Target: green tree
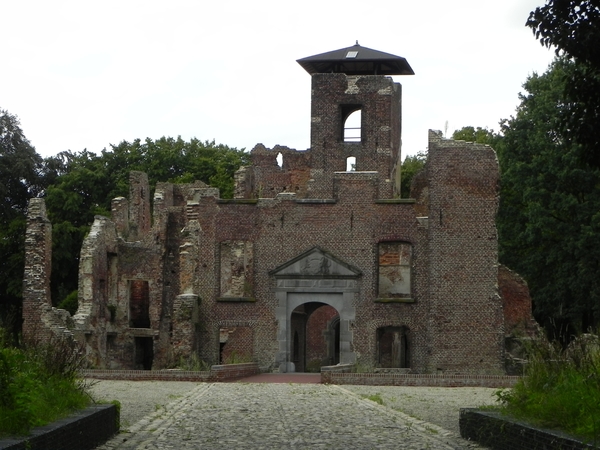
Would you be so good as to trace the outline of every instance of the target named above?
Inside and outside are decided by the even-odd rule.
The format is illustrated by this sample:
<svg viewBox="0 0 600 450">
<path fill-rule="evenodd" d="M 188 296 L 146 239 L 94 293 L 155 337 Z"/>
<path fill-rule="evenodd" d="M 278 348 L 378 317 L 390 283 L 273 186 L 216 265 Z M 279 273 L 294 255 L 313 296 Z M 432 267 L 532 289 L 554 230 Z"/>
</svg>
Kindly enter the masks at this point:
<svg viewBox="0 0 600 450">
<path fill-rule="evenodd" d="M 562 75 L 566 78 L 560 82 L 563 90 L 563 101 L 560 125 L 563 137 L 574 141 L 581 145 L 580 152 L 584 159 L 594 165 L 600 167 L 600 129 L 597 125 L 600 121 L 600 3 L 596 0 L 549 0 L 545 6 L 536 8 L 530 15 L 526 24 L 532 29 L 534 34 L 544 46 L 555 47 L 557 55 L 577 63 L 568 71 Z"/>
<path fill-rule="evenodd" d="M 451 139 L 458 140 L 463 140 L 468 142 L 472 142 L 489 145 L 495 149 L 500 143 L 502 139 L 501 135 L 497 133 L 492 129 L 477 127 L 467 126 L 454 131 Z"/>
<path fill-rule="evenodd" d="M 544 74 L 530 76 L 524 84 L 525 94 L 520 95 L 521 102 L 514 117 L 502 122 L 501 127 L 504 138 L 498 152 L 501 169 L 501 201 L 498 216 L 500 262 L 518 271 L 528 281 L 534 304 L 534 315 L 547 327 L 569 333 L 596 325 L 600 317 L 600 199 L 600 170 L 580 158 L 582 145 L 568 138 L 563 127 L 563 115 L 572 109 L 566 98 L 565 83 L 578 68 L 577 63 L 566 59 L 556 59 Z"/>
<path fill-rule="evenodd" d="M 28 199 L 40 192 L 41 157 L 36 153 L 35 149 L 26 138 L 20 126 L 18 118 L 7 111 L 0 109 L 0 220 L 4 225 L 26 210 Z"/>
<path fill-rule="evenodd" d="M 25 136 L 20 126 L 18 118 L 7 111 L 0 109 L 0 314 L 3 322 L 16 332 L 20 316 L 20 307 L 22 300 L 22 285 L 24 266 L 24 243 L 26 222 L 25 213 L 29 199 L 39 194 L 42 190 L 41 181 L 42 160 Z"/>
<path fill-rule="evenodd" d="M 600 68 L 600 29 L 598 25 L 600 21 L 600 3 L 596 0 L 549 0 L 546 5 L 535 9 L 530 15 L 525 25 L 533 29 L 534 34 L 541 44 L 547 47 L 555 47 L 558 56 L 565 56 L 576 59 L 580 63 L 587 63 Z"/>
<path fill-rule="evenodd" d="M 424 168 L 427 156 L 426 152 L 420 152 L 415 155 L 410 155 L 406 156 L 401 166 L 401 198 L 409 198 L 412 180 L 416 174 Z"/>
<path fill-rule="evenodd" d="M 45 178 L 50 183 L 46 190 L 46 200 L 49 217 L 53 225 L 52 302 L 56 305 L 77 288 L 79 255 L 81 245 L 96 215 L 110 216 L 111 200 L 116 197 L 129 195 L 129 173 L 134 170 L 147 172 L 152 193 L 157 182 L 183 183 L 198 180 L 219 188 L 221 197 L 230 199 L 233 195 L 234 183 L 233 177 L 236 170 L 249 162 L 249 155 L 243 151 L 217 144 L 213 141 L 201 141 L 194 138 L 187 142 L 180 138 L 163 137 L 156 140 L 149 139 L 143 140 L 137 139 L 131 142 L 124 141 L 97 155 L 85 150 L 79 153 L 65 152 L 45 160 L 46 167 Z"/>
</svg>

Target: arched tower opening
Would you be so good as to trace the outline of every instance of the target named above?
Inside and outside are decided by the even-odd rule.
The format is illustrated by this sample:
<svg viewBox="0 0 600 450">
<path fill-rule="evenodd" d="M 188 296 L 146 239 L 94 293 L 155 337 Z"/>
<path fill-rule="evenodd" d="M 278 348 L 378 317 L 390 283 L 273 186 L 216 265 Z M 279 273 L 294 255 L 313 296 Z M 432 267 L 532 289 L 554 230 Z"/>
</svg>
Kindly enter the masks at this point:
<svg viewBox="0 0 600 450">
<path fill-rule="evenodd" d="M 348 143 L 361 142 L 362 132 L 362 110 L 360 105 L 350 105 L 348 106 L 342 106 L 341 110 L 342 116 L 342 138 L 343 142 Z"/>
</svg>

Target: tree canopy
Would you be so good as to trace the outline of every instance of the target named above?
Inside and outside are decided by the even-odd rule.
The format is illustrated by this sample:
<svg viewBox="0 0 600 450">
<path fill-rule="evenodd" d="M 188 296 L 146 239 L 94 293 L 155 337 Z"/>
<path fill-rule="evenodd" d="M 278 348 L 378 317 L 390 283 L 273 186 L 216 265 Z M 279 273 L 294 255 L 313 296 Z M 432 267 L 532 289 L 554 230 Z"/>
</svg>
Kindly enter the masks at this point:
<svg viewBox="0 0 600 450">
<path fill-rule="evenodd" d="M 210 141 L 201 141 L 194 138 L 187 142 L 181 138 L 163 137 L 157 140 L 147 139 L 130 142 L 124 141 L 97 155 L 85 150 L 79 153 L 65 152 L 45 160 L 46 169 L 45 176 L 49 183 L 45 195 L 49 218 L 53 225 L 52 297 L 55 304 L 66 298 L 77 286 L 79 250 L 96 214 L 110 216 L 111 200 L 116 197 L 129 195 L 129 173 L 134 170 L 147 172 L 152 192 L 157 182 L 168 182 L 181 183 L 199 180 L 220 189 L 221 198 L 231 198 L 233 194 L 235 170 L 249 162 L 249 156 L 246 152 Z"/>
<path fill-rule="evenodd" d="M 424 168 L 427 156 L 425 152 L 420 152 L 415 155 L 407 155 L 401 165 L 401 187 L 400 192 L 402 198 L 407 198 L 410 196 L 410 192 L 412 180 L 416 174 Z"/>
<path fill-rule="evenodd" d="M 473 142 L 481 144 L 486 144 L 496 148 L 496 147 L 502 139 L 502 136 L 497 133 L 492 129 L 479 127 L 467 126 L 454 131 L 451 139 L 458 140 L 463 140 L 469 142 Z"/>
<path fill-rule="evenodd" d="M 40 190 L 40 173 L 42 160 L 25 136 L 21 128 L 18 118 L 7 111 L 0 109 L 0 220 L 5 225 L 12 219 L 25 211 L 29 197 L 37 194 Z"/>
<path fill-rule="evenodd" d="M 600 121 L 600 2 L 596 0 L 549 0 L 545 6 L 536 8 L 530 15 L 526 25 L 530 27 L 543 46 L 554 47 L 558 56 L 576 63 L 568 72 L 563 73 L 564 79 L 561 84 L 563 91 L 560 122 L 563 138 L 572 140 L 581 146 L 579 150 L 584 159 L 594 165 L 600 167 L 600 127 L 597 126 Z"/>
<path fill-rule="evenodd" d="M 586 63 L 600 69 L 600 29 L 598 25 L 600 21 L 600 2 L 596 0 L 549 0 L 547 4 L 532 11 L 526 23 L 533 31 L 536 38 L 546 47 L 555 47 L 558 56 L 563 56 L 574 58 L 580 63 Z"/>
<path fill-rule="evenodd" d="M 514 117 L 502 122 L 501 129 L 503 136 L 497 148 L 501 169 L 501 200 L 498 218 L 500 261 L 521 273 L 528 282 L 534 304 L 534 312 L 537 318 L 548 327 L 584 331 L 598 323 L 600 316 L 600 203 L 600 170 L 580 157 L 582 145 L 569 139 L 563 125 L 563 114 L 571 108 L 565 100 L 565 84 L 573 72 L 578 70 L 578 63 L 561 57 L 555 61 L 543 75 L 531 75 L 524 84 L 525 94 L 520 95 L 521 102 Z"/>
<path fill-rule="evenodd" d="M 22 282 L 24 266 L 24 245 L 26 221 L 25 216 L 28 199 L 38 194 L 42 189 L 40 176 L 42 159 L 24 135 L 17 117 L 4 110 L 0 109 L 0 313 L 5 326 L 14 328 L 20 316 L 20 309 L 22 293 Z"/>
</svg>

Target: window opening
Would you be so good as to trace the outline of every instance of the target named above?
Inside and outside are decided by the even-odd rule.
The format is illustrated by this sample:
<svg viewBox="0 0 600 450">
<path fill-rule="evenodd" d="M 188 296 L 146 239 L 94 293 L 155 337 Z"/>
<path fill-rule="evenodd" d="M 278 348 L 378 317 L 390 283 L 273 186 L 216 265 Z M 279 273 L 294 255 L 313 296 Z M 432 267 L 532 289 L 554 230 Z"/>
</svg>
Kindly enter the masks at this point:
<svg viewBox="0 0 600 450">
<path fill-rule="evenodd" d="M 379 244 L 378 252 L 379 254 L 379 284 L 378 289 L 380 298 L 411 298 L 411 276 L 412 254 L 412 245 L 407 242 L 385 242 Z"/>
<path fill-rule="evenodd" d="M 361 122 L 362 118 L 361 109 L 359 108 L 351 112 L 345 117 L 343 129 L 343 142 L 360 142 L 362 137 L 361 128 Z"/>
<path fill-rule="evenodd" d="M 348 157 L 346 161 L 346 170 L 347 172 L 351 172 L 356 171 L 356 157 L 350 156 L 352 157 Z"/>
<path fill-rule="evenodd" d="M 282 168 L 283 166 L 283 156 L 281 152 L 280 151 L 277 155 L 276 160 L 279 167 Z"/>
<path fill-rule="evenodd" d="M 130 307 L 130 327 L 135 328 L 150 328 L 149 307 L 149 288 L 148 281 L 140 280 L 130 280 L 130 297 L 129 301 Z"/>
<path fill-rule="evenodd" d="M 388 368 L 410 368 L 409 354 L 408 331 L 407 327 L 395 327 L 390 326 L 377 329 L 378 353 L 378 366 Z"/>
</svg>

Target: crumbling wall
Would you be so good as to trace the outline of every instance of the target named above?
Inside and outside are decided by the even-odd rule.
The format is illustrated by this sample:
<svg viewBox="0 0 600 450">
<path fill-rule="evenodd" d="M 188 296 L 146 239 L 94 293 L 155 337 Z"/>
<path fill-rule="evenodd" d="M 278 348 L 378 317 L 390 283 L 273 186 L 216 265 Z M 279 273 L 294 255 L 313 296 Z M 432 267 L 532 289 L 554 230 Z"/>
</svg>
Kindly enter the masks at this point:
<svg viewBox="0 0 600 450">
<path fill-rule="evenodd" d="M 252 165 L 239 170 L 236 176 L 236 191 L 235 198 L 274 198 L 281 193 L 293 193 L 300 199 L 306 196 L 308 182 L 311 176 L 311 150 L 299 151 L 282 146 L 276 146 L 272 149 L 268 149 L 263 144 L 258 144 L 252 149 L 251 154 Z M 281 159 L 281 167 L 278 163 L 278 155 Z"/>
<path fill-rule="evenodd" d="M 69 312 L 52 307 L 50 288 L 51 265 L 52 255 L 52 226 L 47 217 L 45 203 L 42 198 L 34 198 L 29 200 L 27 218 L 27 224 L 25 240 L 25 263 L 23 289 L 23 337 L 26 342 L 34 343 L 39 342 L 49 342 L 55 337 L 73 338 L 71 330 L 73 326 Z"/>
<path fill-rule="evenodd" d="M 151 228 L 150 199 L 150 191 L 147 173 L 136 171 L 131 171 L 129 179 L 130 184 L 129 189 L 129 232 L 128 241 L 134 241 L 139 240 L 148 235 Z"/>
<path fill-rule="evenodd" d="M 532 302 L 526 281 L 516 273 L 502 265 L 498 266 L 498 284 L 503 306 L 505 334 L 505 370 L 508 375 L 522 375 L 527 359 L 527 345 L 531 339 L 543 338 L 541 328 L 532 316 Z"/>
<path fill-rule="evenodd" d="M 539 326 L 533 317 L 532 312 L 532 302 L 527 283 L 520 275 L 503 265 L 498 265 L 498 280 L 499 292 L 502 299 L 504 318 L 505 334 L 517 336 L 535 336 L 539 330 Z"/>
<path fill-rule="evenodd" d="M 495 221 L 499 197 L 499 168 L 495 152 L 490 146 L 443 139 L 440 132 L 430 132 L 429 152 L 426 169 L 429 188 L 428 234 L 430 300 L 432 305 L 429 314 L 430 346 L 431 352 L 430 371 L 442 370 L 490 373 L 503 371 L 504 318 L 497 283 L 498 264 L 497 231 Z"/>
<path fill-rule="evenodd" d="M 111 255 L 117 255 L 117 233 L 115 223 L 103 216 L 96 216 L 89 232 L 83 242 L 80 257 L 78 288 L 78 310 L 73 317 L 76 327 L 76 336 L 80 342 L 85 342 L 87 355 L 91 364 L 96 367 L 104 367 L 106 360 L 106 323 L 112 319 L 109 304 L 116 308 L 114 300 L 109 302 L 109 290 L 112 280 L 110 276 L 111 264 L 109 260 Z"/>
<path fill-rule="evenodd" d="M 253 333 L 253 329 L 248 326 L 237 326 L 233 327 L 221 327 L 219 331 L 220 353 L 220 362 L 225 364 L 245 362 L 249 362 L 253 357 L 253 348 L 254 344 Z"/>
</svg>

